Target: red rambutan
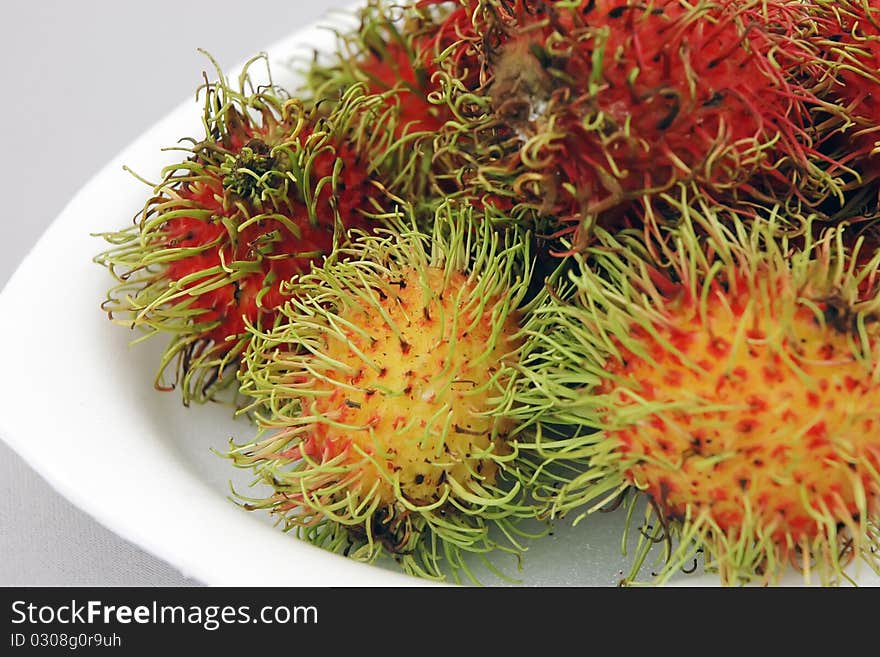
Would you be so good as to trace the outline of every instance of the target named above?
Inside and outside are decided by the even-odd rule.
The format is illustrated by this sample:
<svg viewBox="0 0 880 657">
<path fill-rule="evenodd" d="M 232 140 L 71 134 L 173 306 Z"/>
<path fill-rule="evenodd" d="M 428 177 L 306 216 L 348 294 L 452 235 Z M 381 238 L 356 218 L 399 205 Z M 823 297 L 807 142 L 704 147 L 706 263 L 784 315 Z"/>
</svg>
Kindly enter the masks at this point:
<svg viewBox="0 0 880 657">
<path fill-rule="evenodd" d="M 466 23 L 455 15 L 458 41 L 437 60 L 445 78 L 446 101 L 457 108 L 460 128 L 443 134 L 449 149 L 438 154 L 460 164 L 448 174 L 557 220 L 586 235 L 593 222 L 629 204 L 650 202 L 654 195 L 682 183 L 692 184 L 698 195 L 719 199 L 792 196 L 812 205 L 840 193 L 836 179 L 843 165 L 818 151 L 810 113 L 823 104 L 801 80 L 805 72 L 822 65 L 816 49 L 801 33 L 810 24 L 804 3 L 797 0 L 723 0 L 695 3 L 678 0 L 655 0 L 645 3 L 590 0 L 579 2 L 461 1 L 460 7 L 471 19 Z M 480 88 L 470 88 L 461 82 L 460 68 L 481 71 Z"/>
<path fill-rule="evenodd" d="M 811 37 L 828 62 L 827 73 L 821 80 L 817 91 L 828 103 L 840 107 L 851 123 L 835 143 L 837 151 L 835 157 L 857 172 L 857 177 L 848 187 L 862 193 L 856 195 L 862 204 L 876 210 L 880 201 L 876 182 L 880 175 L 880 4 L 866 0 L 813 0 L 808 3 L 815 29 Z"/>
<path fill-rule="evenodd" d="M 308 67 L 306 88 L 317 106 L 332 107 L 344 91 L 360 84 L 368 95 L 381 97 L 372 112 L 363 114 L 360 128 L 373 166 L 379 172 L 383 185 L 393 193 L 414 200 L 424 195 L 430 184 L 434 138 L 451 116 L 448 106 L 431 100 L 438 90 L 434 78 L 437 68 L 434 60 L 440 20 L 434 11 L 421 11 L 412 6 L 393 5 L 381 0 L 372 0 L 357 12 L 358 28 L 339 34 L 334 58 L 326 64 L 320 57 Z"/>
<path fill-rule="evenodd" d="M 241 91 L 233 91 L 220 75 L 220 81 L 204 86 L 206 136 L 187 149 L 191 156 L 184 162 L 168 167 L 134 226 L 124 231 L 102 235 L 115 246 L 95 259 L 110 269 L 118 281 L 103 306 L 117 322 L 171 335 L 155 384 L 163 390 L 180 383 L 184 401 L 205 400 L 236 378 L 223 373 L 238 366 L 239 357 L 249 341 L 246 325 L 272 326 L 278 306 L 285 300 L 279 286 L 331 251 L 344 228 L 368 225 L 368 214 L 379 211 L 378 193 L 358 155 L 358 144 L 349 141 L 349 124 L 363 108 L 363 99 L 355 88 L 330 116 L 318 118 L 304 111 L 299 101 L 287 99 L 280 90 L 270 87 L 246 95 L 247 76 L 242 78 Z M 176 371 L 173 384 L 165 383 L 163 373 L 172 365 Z"/>
</svg>

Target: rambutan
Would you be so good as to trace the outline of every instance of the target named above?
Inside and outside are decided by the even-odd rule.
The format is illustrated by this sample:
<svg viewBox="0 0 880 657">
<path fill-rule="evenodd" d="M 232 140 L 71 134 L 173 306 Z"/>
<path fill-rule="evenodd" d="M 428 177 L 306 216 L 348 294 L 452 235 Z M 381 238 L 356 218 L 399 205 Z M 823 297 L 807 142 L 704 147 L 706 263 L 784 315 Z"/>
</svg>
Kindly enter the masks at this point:
<svg viewBox="0 0 880 657">
<path fill-rule="evenodd" d="M 826 105 L 812 93 L 806 73 L 823 65 L 816 47 L 803 36 L 811 21 L 801 0 L 723 0 L 695 3 L 680 0 L 655 0 L 646 3 L 593 0 L 574 2 L 488 0 L 483 2 L 460 1 L 471 20 L 457 22 L 459 39 L 439 60 L 448 104 L 457 107 L 458 130 L 444 132 L 437 159 L 450 158 L 449 175 L 479 190 L 510 199 L 516 209 L 554 217 L 561 232 L 578 231 L 575 246 L 584 244 L 595 221 L 608 221 L 682 183 L 694 185 L 696 196 L 719 200 L 792 197 L 810 206 L 841 194 L 838 178 L 846 168 L 819 150 L 811 113 Z M 458 79 L 480 70 L 480 88 L 469 88 Z M 825 130 L 838 130 L 840 121 L 829 115 Z"/>
<path fill-rule="evenodd" d="M 383 183 L 390 191 L 414 201 L 429 190 L 434 138 L 451 116 L 447 105 L 430 100 L 438 90 L 433 78 L 437 70 L 435 62 L 437 32 L 440 20 L 435 11 L 421 11 L 410 5 L 398 5 L 379 0 L 371 0 L 357 11 L 358 27 L 352 31 L 340 31 L 333 59 L 318 56 L 306 68 L 306 92 L 316 105 L 332 106 L 344 91 L 354 85 L 363 85 L 366 94 L 380 96 L 383 101 L 374 107 L 374 112 L 361 115 L 365 123 L 361 126 L 375 168 L 384 174 Z"/>
<path fill-rule="evenodd" d="M 837 151 L 833 156 L 845 163 L 858 174 L 849 186 L 859 203 L 856 209 L 860 210 L 866 205 L 876 212 L 880 203 L 877 181 L 880 176 L 880 6 L 868 0 L 813 0 L 808 3 L 815 31 L 810 37 L 827 61 L 827 74 L 821 78 L 817 90 L 826 102 L 840 107 L 850 121 L 835 143 Z"/>
<path fill-rule="evenodd" d="M 880 573 L 880 327 L 880 254 L 860 259 L 861 241 L 846 249 L 841 226 L 825 230 L 816 240 L 780 236 L 777 214 L 727 227 L 711 206 L 698 209 L 682 208 L 682 224 L 651 244 L 632 231 L 614 235 L 597 229 L 595 245 L 585 251 L 569 281 L 524 326 L 529 338 L 520 357 L 521 378 L 517 384 L 521 418 L 533 418 L 539 431 L 532 446 L 548 463 L 581 462 L 570 475 L 550 481 L 539 494 L 555 517 L 579 509 L 586 515 L 625 495 L 648 500 L 646 526 L 630 579 L 635 580 L 653 542 L 669 541 L 656 575 L 661 583 L 701 555 L 707 569 L 718 572 L 723 583 L 777 582 L 790 563 L 809 581 L 814 572 L 824 585 L 851 578 L 846 566 L 858 557 Z"/>
<path fill-rule="evenodd" d="M 368 102 L 355 87 L 330 116 L 317 118 L 275 86 L 262 87 L 249 93 L 250 68 L 262 56 L 251 61 L 241 78 L 238 92 L 230 87 L 218 69 L 219 81 L 203 86 L 205 138 L 191 141 L 188 160 L 168 167 L 133 226 L 125 230 L 101 235 L 114 246 L 94 259 L 110 269 L 118 282 L 103 305 L 114 321 L 147 330 L 147 335 L 171 333 L 156 379 L 157 388 L 168 389 L 180 384 L 184 402 L 204 401 L 235 380 L 234 371 L 249 340 L 245 324 L 270 327 L 284 298 L 280 285 L 331 251 L 345 228 L 369 225 L 371 214 L 379 212 L 379 191 L 372 185 L 368 169 L 359 157 L 359 145 L 350 139 L 350 124 Z M 169 384 L 165 375 L 169 367 L 176 373 Z"/>
<path fill-rule="evenodd" d="M 475 221 L 473 209 L 446 203 L 439 209 L 431 235 L 409 226 L 361 236 L 331 256 L 323 267 L 296 279 L 275 329 L 256 333 L 247 355 L 242 391 L 254 398 L 260 436 L 251 444 L 231 447 L 230 456 L 238 467 L 253 468 L 261 482 L 274 489 L 264 500 L 241 497 L 248 509 L 268 509 L 301 538 L 368 562 L 389 554 L 409 573 L 434 578 L 470 573 L 462 555 L 498 550 L 520 553 L 515 520 L 535 513 L 525 501 L 515 446 L 506 439 L 513 425 L 494 411 L 507 392 L 520 315 L 517 308 L 529 285 L 528 238 L 515 229 L 500 234 L 486 221 Z"/>
</svg>

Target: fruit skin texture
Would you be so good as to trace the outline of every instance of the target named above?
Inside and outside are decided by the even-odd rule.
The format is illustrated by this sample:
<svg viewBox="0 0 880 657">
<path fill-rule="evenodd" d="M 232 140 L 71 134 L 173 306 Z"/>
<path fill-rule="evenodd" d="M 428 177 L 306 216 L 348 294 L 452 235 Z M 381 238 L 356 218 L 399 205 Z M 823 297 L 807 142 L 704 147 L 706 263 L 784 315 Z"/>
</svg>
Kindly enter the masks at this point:
<svg viewBox="0 0 880 657">
<path fill-rule="evenodd" d="M 875 210 L 880 202 L 876 182 L 880 174 L 880 72 L 880 6 L 871 0 L 813 0 L 809 5 L 811 17 L 815 25 L 815 33 L 810 37 L 829 62 L 829 74 L 822 79 L 817 91 L 825 101 L 843 109 L 852 122 L 837 142 L 838 152 L 832 155 L 859 173 L 859 177 L 848 186 L 861 193 L 855 197 Z"/>
<path fill-rule="evenodd" d="M 385 313 L 375 314 L 372 304 L 340 310 L 338 318 L 363 330 L 364 334 L 346 330 L 343 341 L 325 336 L 319 350 L 328 360 L 354 364 L 357 370 L 331 368 L 321 372 L 328 380 L 317 379 L 309 382 L 311 401 L 309 412 L 349 427 L 344 429 L 320 423 L 299 449 L 311 458 L 344 456 L 359 471 L 353 484 L 361 497 L 371 490 L 383 505 L 393 504 L 398 486 L 402 496 L 416 506 L 432 505 L 450 492 L 442 483 L 448 480 L 463 482 L 477 476 L 494 485 L 498 466 L 493 460 L 479 458 L 480 454 L 509 452 L 503 440 L 511 424 L 473 415 L 473 409 L 487 408 L 491 389 L 473 393 L 474 382 L 485 376 L 481 361 L 488 362 L 488 373 L 493 375 L 511 347 L 503 340 L 487 353 L 485 345 L 494 343 L 492 326 L 485 316 L 451 336 L 443 318 L 457 314 L 456 302 L 461 294 L 469 294 L 467 277 L 459 271 L 447 277 L 442 269 L 434 267 L 420 272 L 415 268 L 400 270 L 395 293 L 377 301 Z M 363 454 L 374 451 L 374 441 L 380 444 L 379 451 L 389 453 L 388 464 L 396 473 L 395 479 L 386 478 L 387 469 L 363 460 Z M 447 404 L 450 410 L 443 420 L 452 430 L 429 420 Z M 508 336 L 518 330 L 514 316 L 509 316 L 501 331 Z M 375 355 L 379 370 L 367 366 L 357 354 Z M 425 305 L 422 295 L 429 290 L 435 296 Z M 390 330 L 386 317 L 400 329 L 399 335 Z M 369 431 L 352 432 L 350 427 L 371 427 Z"/>
<path fill-rule="evenodd" d="M 332 116 L 320 120 L 306 112 L 298 101 L 287 99 L 281 90 L 269 87 L 246 95 L 249 73 L 242 79 L 240 92 L 230 88 L 218 70 L 220 81 L 204 86 L 206 136 L 186 148 L 188 160 L 164 169 L 163 176 L 134 225 L 126 230 L 102 235 L 114 246 L 95 260 L 110 269 L 118 281 L 103 307 L 119 323 L 171 335 L 155 382 L 159 389 L 181 388 L 183 402 L 212 400 L 221 389 L 235 382 L 235 371 L 249 339 L 245 326 L 272 326 L 277 307 L 286 299 L 280 285 L 295 274 L 305 272 L 323 254 L 329 253 L 345 228 L 369 225 L 371 213 L 378 212 L 378 194 L 349 130 L 349 121 L 365 108 L 363 97 L 355 88 Z"/>
<path fill-rule="evenodd" d="M 414 203 L 431 191 L 435 136 L 452 116 L 447 105 L 432 100 L 439 90 L 433 78 L 437 72 L 435 57 L 442 42 L 439 17 L 445 12 L 421 11 L 411 5 L 400 6 L 381 0 L 371 0 L 357 10 L 358 27 L 353 30 L 339 32 L 333 59 L 319 58 L 305 66 L 306 82 L 303 93 L 317 109 L 332 107 L 344 91 L 354 85 L 361 85 L 367 95 L 377 96 L 379 100 L 371 112 L 362 114 L 360 130 L 367 136 L 370 161 L 382 175 L 383 183 L 389 191 Z"/>
<path fill-rule="evenodd" d="M 494 412 L 506 391 L 511 371 L 510 354 L 516 351 L 520 302 L 528 286 L 527 236 L 513 230 L 501 237 L 488 222 L 475 220 L 472 210 L 446 206 L 441 207 L 431 236 L 410 227 L 360 238 L 328 260 L 325 266 L 295 280 L 281 321 L 272 331 L 256 335 L 247 356 L 242 391 L 255 399 L 261 433 L 253 443 L 232 448 L 229 455 L 239 467 L 250 467 L 275 491 L 263 500 L 245 500 L 248 508 L 267 508 L 304 539 L 368 562 L 389 554 L 409 573 L 431 578 L 459 577 L 463 553 L 517 552 L 522 548 L 512 539 L 515 519 L 535 513 L 523 500 L 523 487 L 515 467 L 516 447 L 506 440 L 512 423 Z M 510 540 L 489 536 L 490 527 L 500 528 Z"/>
<path fill-rule="evenodd" d="M 447 102 L 457 110 L 458 131 L 447 131 L 438 147 L 438 160 L 451 159 L 450 177 L 461 178 L 475 190 L 509 198 L 518 213 L 526 210 L 555 217 L 560 232 L 576 232 L 575 247 L 584 246 L 596 221 L 615 222 L 628 207 L 650 204 L 657 194 L 683 183 L 693 185 L 696 196 L 727 200 L 794 196 L 810 206 L 840 194 L 835 177 L 844 168 L 817 149 L 822 136 L 812 133 L 812 113 L 822 104 L 803 81 L 825 70 L 812 45 L 801 36 L 802 26 L 810 24 L 802 1 L 758 0 L 691 3 L 678 0 L 632 3 L 602 0 L 578 3 L 501 1 L 467 2 L 458 3 L 472 19 L 438 64 L 443 72 Z M 479 88 L 469 87 L 460 79 L 480 70 Z M 830 113 L 825 130 L 833 131 L 842 120 Z"/>
<path fill-rule="evenodd" d="M 544 438 L 539 447 L 551 463 L 582 459 L 581 472 L 558 488 L 544 487 L 550 514 L 561 515 L 576 509 L 595 511 L 619 495 L 638 493 L 649 501 L 648 523 L 653 525 L 652 539 L 670 541 L 665 562 L 653 569 L 662 583 L 703 552 L 704 564 L 726 584 L 777 581 L 789 564 L 828 585 L 848 578 L 843 569 L 858 556 L 877 571 L 880 507 L 880 340 L 877 323 L 880 294 L 877 273 L 880 255 L 857 268 L 858 255 L 844 248 L 842 228 L 830 229 L 801 246 L 778 234 L 778 217 L 727 228 L 709 207 L 686 211 L 683 226 L 650 245 L 628 233 L 618 240 L 605 232 L 571 279 L 566 307 L 547 306 L 524 328 L 535 336 L 521 357 L 522 369 L 531 373 L 520 381 L 521 416 L 538 415 L 538 425 L 574 427 L 575 438 Z M 642 540 L 629 579 L 636 580 L 651 544 Z M 535 380 L 547 381 L 548 399 L 534 393 Z M 568 351 L 555 354 L 554 344 L 567 345 Z"/>
</svg>

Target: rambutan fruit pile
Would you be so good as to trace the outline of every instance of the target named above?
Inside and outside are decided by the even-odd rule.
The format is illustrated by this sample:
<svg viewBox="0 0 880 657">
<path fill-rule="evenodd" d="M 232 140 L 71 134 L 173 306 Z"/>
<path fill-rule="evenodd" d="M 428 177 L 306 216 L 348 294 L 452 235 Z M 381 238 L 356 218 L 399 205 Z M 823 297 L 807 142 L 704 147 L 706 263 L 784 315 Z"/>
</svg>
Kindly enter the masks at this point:
<svg viewBox="0 0 880 657">
<path fill-rule="evenodd" d="M 296 90 L 252 84 L 246 68 L 235 90 L 223 78 L 203 86 L 205 136 L 187 139 L 186 160 L 165 169 L 132 227 L 102 235 L 112 246 L 95 259 L 117 278 L 103 306 L 115 321 L 170 340 L 158 367 L 157 388 L 180 387 L 185 404 L 232 390 L 237 413 L 252 420 L 253 430 L 244 440 L 221 435 L 223 463 L 252 472 L 254 490 L 235 489 L 235 503 L 272 519 L 300 539 L 367 563 L 389 563 L 415 576 L 464 582 L 509 575 L 495 557 L 512 558 L 529 581 L 529 556 L 551 532 L 586 531 L 599 510 L 615 514 L 631 566 L 622 583 L 665 583 L 698 569 L 726 585 L 780 583 L 791 574 L 807 584 L 858 583 L 863 572 L 880 571 L 880 414 L 880 167 L 880 14 L 870 0 L 416 0 L 404 3 L 367 0 L 334 48 L 298 65 L 304 74 Z"/>
</svg>

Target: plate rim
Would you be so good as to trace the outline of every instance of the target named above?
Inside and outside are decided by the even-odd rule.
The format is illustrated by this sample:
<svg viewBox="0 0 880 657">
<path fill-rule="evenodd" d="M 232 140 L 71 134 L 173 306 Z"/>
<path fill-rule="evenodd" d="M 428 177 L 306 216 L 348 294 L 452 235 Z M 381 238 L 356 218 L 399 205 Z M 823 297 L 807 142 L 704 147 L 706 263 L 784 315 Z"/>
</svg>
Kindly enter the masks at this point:
<svg viewBox="0 0 880 657">
<path fill-rule="evenodd" d="M 76 474 L 51 453 L 52 441 L 31 439 L 33 424 L 23 419 L 22 409 L 35 410 L 27 398 L 30 393 L 6 377 L 0 383 L 0 438 L 57 492 L 78 509 L 115 534 L 180 571 L 183 575 L 209 586 L 418 586 L 444 585 L 356 561 L 291 538 L 277 528 L 254 522 L 230 504 L 228 521 L 242 515 L 242 521 L 232 524 L 253 531 L 253 535 L 234 542 L 235 549 L 270 546 L 270 556 L 295 562 L 303 558 L 308 568 L 284 574 L 237 573 L 218 566 L 218 560 L 237 557 L 235 550 L 230 547 L 209 558 L 192 548 L 198 545 L 200 528 L 193 527 L 189 534 L 179 522 L 174 529 L 184 532 L 166 540 L 149 531 L 162 529 L 155 516 L 134 516 L 119 504 L 108 504 L 91 495 L 96 489 L 83 486 L 83 478 L 103 474 L 98 466 Z M 65 245 L 64 237 L 82 229 L 76 223 L 89 199 L 96 198 L 131 160 L 141 159 L 139 153 L 155 163 L 168 157 L 156 152 L 175 142 L 157 137 L 166 133 L 180 137 L 179 125 L 197 125 L 201 115 L 199 102 L 188 96 L 142 131 L 94 173 L 73 195 L 28 250 L 0 291 L 0 339 L 13 340 L 23 338 L 22 327 L 15 325 L 13 318 L 35 309 L 28 301 L 28 287 L 48 282 L 39 278 L 41 261 L 58 252 L 58 244 Z M 289 69 L 291 61 L 299 54 L 330 51 L 334 38 L 333 29 L 346 26 L 353 15 L 350 10 L 329 11 L 323 18 L 297 29 L 225 71 L 227 80 L 235 80 L 249 61 L 265 54 L 275 80 L 279 70 Z M 102 322 L 98 297 L 88 309 Z M 91 260 L 99 250 L 97 246 L 82 265 L 100 270 Z M 207 506 L 217 509 L 220 496 Z M 190 484 L 201 486 L 192 473 L 186 473 L 193 479 Z"/>
</svg>

